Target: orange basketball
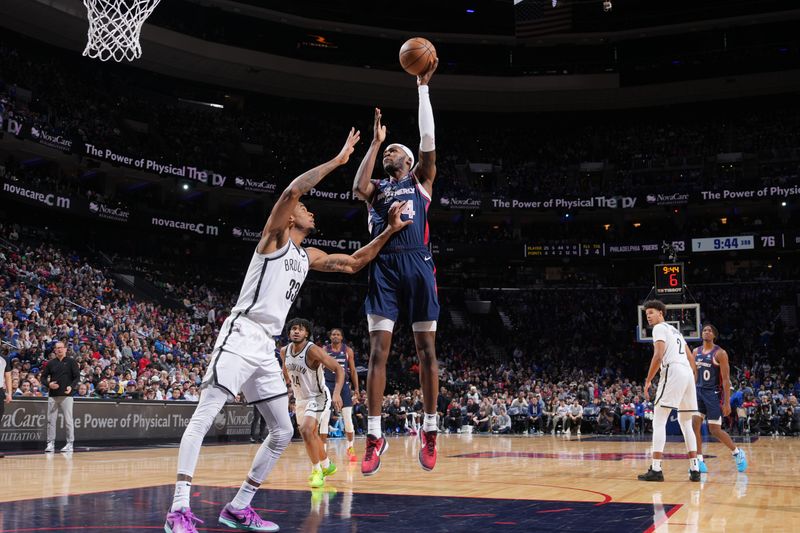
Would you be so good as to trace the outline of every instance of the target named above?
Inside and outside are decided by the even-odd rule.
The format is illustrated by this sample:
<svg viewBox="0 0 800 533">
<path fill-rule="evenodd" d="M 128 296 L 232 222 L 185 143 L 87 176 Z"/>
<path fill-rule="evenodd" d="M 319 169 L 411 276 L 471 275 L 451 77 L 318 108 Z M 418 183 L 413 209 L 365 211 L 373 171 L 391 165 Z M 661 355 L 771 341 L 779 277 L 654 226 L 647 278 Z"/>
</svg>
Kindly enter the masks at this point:
<svg viewBox="0 0 800 533">
<path fill-rule="evenodd" d="M 425 72 L 436 59 L 436 51 L 432 43 L 425 38 L 415 37 L 406 41 L 402 46 L 399 53 L 399 58 L 402 68 L 408 73 L 414 76 L 418 76 Z"/>
</svg>

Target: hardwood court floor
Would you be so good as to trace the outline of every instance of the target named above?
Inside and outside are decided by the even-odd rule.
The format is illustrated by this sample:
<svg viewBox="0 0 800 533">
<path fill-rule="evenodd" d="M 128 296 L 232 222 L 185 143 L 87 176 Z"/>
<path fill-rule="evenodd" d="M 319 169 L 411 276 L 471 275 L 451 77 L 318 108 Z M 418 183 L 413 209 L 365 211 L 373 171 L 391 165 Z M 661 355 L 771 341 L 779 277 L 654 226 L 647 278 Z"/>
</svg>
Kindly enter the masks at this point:
<svg viewBox="0 0 800 533">
<path fill-rule="evenodd" d="M 360 463 L 347 463 L 342 440 L 332 441 L 330 448 L 340 471 L 327 482 L 337 493 L 326 497 L 332 515 L 313 522 L 320 505 L 305 483 L 310 469 L 302 443 L 292 442 L 257 498 L 260 507 L 274 509 L 263 516 L 279 523 L 284 531 L 358 531 L 401 531 L 412 527 L 420 531 L 475 531 L 487 528 L 509 531 L 553 530 L 570 531 L 800 531 L 800 439 L 767 437 L 739 445 L 748 453 L 749 467 L 744 475 L 737 472 L 728 451 L 718 443 L 705 444 L 709 472 L 701 483 L 689 483 L 682 442 L 668 442 L 664 464 L 665 483 L 643 483 L 635 478 L 649 466 L 649 441 L 587 436 L 580 439 L 555 436 L 521 437 L 441 435 L 437 469 L 425 473 L 416 462 L 419 441 L 411 437 L 391 437 L 379 473 L 367 479 L 360 474 Z M 170 502 L 175 475 L 177 449 L 161 447 L 131 450 L 77 452 L 68 456 L 57 454 L 12 455 L 0 460 L 0 531 L 159 530 Z M 206 530 L 217 530 L 215 512 L 232 497 L 248 469 L 257 445 L 244 444 L 203 447 L 194 482 L 193 510 L 202 502 Z M 111 498 L 133 503 L 113 506 L 112 516 L 102 517 L 105 508 L 98 504 Z M 47 524 L 32 528 L 31 517 L 41 510 L 48 510 Z M 356 441 L 357 452 L 363 452 L 364 439 Z"/>
</svg>

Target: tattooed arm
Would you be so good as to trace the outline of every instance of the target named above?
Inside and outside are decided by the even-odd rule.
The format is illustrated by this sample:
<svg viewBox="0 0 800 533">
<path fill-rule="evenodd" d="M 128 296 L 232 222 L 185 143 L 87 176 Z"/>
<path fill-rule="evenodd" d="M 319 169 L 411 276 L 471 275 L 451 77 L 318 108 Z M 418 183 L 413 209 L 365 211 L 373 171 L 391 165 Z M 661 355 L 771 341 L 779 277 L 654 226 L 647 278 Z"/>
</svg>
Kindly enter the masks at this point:
<svg viewBox="0 0 800 533">
<path fill-rule="evenodd" d="M 263 230 L 261 239 L 258 245 L 258 252 L 263 254 L 272 252 L 283 246 L 288 239 L 287 231 L 291 215 L 298 203 L 301 196 L 309 191 L 334 169 L 345 164 L 348 160 L 360 138 L 360 132 L 351 128 L 347 139 L 341 151 L 335 158 L 304 173 L 293 180 L 282 193 L 274 205 Z"/>
<path fill-rule="evenodd" d="M 384 231 L 367 244 L 355 251 L 352 255 L 340 254 L 328 254 L 316 248 L 308 248 L 307 251 L 309 255 L 310 269 L 325 272 L 337 272 L 353 274 L 360 270 L 375 258 L 380 250 L 388 241 L 393 234 L 413 222 L 409 220 L 402 221 L 400 216 L 408 201 L 398 202 L 391 206 L 389 213 L 389 223 Z"/>
</svg>

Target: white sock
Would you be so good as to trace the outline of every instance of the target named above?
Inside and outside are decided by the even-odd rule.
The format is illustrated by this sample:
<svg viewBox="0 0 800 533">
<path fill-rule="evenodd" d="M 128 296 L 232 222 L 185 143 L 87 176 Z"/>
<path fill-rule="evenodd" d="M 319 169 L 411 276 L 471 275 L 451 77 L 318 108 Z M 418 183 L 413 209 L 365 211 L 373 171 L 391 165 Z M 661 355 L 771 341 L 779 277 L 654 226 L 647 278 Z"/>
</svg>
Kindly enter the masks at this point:
<svg viewBox="0 0 800 533">
<path fill-rule="evenodd" d="M 696 458 L 691 458 L 689 459 L 690 463 L 690 470 L 694 471 L 698 471 L 699 469 L 698 459 L 695 457 Z"/>
<path fill-rule="evenodd" d="M 187 481 L 177 481 L 172 505 L 170 511 L 173 512 L 178 511 L 183 508 L 190 508 L 191 482 Z"/>
<path fill-rule="evenodd" d="M 329 467 L 330 465 L 330 460 L 327 456 L 321 463 L 321 467 L 324 469 Z"/>
<path fill-rule="evenodd" d="M 313 463 L 312 466 L 312 472 L 314 472 L 322 469 L 320 463 Z"/>
<path fill-rule="evenodd" d="M 652 462 L 652 470 L 658 472 L 662 471 L 661 460 L 659 459 L 653 459 Z"/>
<path fill-rule="evenodd" d="M 703 456 L 702 454 L 698 454 L 697 457 L 698 462 L 702 462 L 703 460 Z"/>
<path fill-rule="evenodd" d="M 231 502 L 232 507 L 237 510 L 242 510 L 250 505 L 254 496 L 258 489 L 258 488 L 245 481 L 244 481 L 241 486 L 235 497 Z"/>
<path fill-rule="evenodd" d="M 434 431 L 438 431 L 437 420 L 437 416 L 435 412 L 434 414 L 424 413 L 423 431 L 427 432 Z"/>
<path fill-rule="evenodd" d="M 738 454 L 739 454 L 740 451 L 737 446 L 732 452 L 732 456 L 733 454 L 734 456 Z"/>
<path fill-rule="evenodd" d="M 354 446 L 354 441 L 352 440 L 348 440 L 347 443 L 347 447 L 349 448 L 353 448 Z"/>
<path fill-rule="evenodd" d="M 379 415 L 377 416 L 368 416 L 368 434 L 372 435 L 377 438 L 382 438 L 381 421 L 381 416 Z"/>
</svg>

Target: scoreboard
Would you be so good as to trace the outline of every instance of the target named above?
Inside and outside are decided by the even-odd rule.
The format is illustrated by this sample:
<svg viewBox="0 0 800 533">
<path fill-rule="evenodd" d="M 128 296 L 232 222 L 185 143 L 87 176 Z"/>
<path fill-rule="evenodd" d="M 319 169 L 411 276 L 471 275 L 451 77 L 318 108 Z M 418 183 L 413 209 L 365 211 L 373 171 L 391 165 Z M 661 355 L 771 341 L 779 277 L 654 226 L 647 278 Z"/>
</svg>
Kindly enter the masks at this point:
<svg viewBox="0 0 800 533">
<path fill-rule="evenodd" d="M 665 264 L 656 264 L 654 268 L 655 272 L 655 293 L 657 297 L 670 296 L 679 296 L 683 294 L 684 288 L 684 263 L 667 263 Z"/>
</svg>

